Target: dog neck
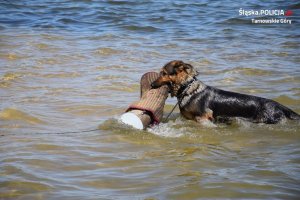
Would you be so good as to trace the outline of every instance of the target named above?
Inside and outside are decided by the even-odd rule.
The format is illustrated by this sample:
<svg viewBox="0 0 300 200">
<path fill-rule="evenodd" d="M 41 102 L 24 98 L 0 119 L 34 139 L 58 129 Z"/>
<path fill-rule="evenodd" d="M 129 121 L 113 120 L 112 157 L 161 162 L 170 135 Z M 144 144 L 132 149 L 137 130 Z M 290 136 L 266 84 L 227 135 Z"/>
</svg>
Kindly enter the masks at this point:
<svg viewBox="0 0 300 200">
<path fill-rule="evenodd" d="M 195 77 L 189 77 L 191 78 L 187 79 L 185 83 L 181 85 L 182 86 L 178 89 L 177 93 L 176 97 L 177 95 L 177 98 L 180 98 L 184 96 L 185 94 L 189 89 L 193 83 L 193 82 L 197 80 L 197 78 Z"/>
<path fill-rule="evenodd" d="M 190 97 L 197 93 L 201 92 L 202 91 L 206 88 L 206 85 L 200 81 L 195 77 L 191 77 L 186 83 L 182 85 L 178 91 L 177 96 L 177 98 L 179 102 L 180 106 L 183 106 L 189 102 Z"/>
</svg>

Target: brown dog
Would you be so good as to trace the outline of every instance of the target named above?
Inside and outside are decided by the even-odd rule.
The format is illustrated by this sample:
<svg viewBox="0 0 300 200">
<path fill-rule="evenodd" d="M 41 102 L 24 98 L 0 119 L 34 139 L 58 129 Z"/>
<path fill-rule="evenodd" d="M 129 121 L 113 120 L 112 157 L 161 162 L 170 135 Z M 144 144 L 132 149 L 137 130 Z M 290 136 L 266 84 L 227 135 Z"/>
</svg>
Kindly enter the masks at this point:
<svg viewBox="0 0 300 200">
<path fill-rule="evenodd" d="M 255 96 L 226 91 L 222 90 L 206 85 L 197 79 L 198 72 L 194 68 L 193 66 L 177 59 L 166 64 L 162 69 L 160 73 L 160 77 L 151 84 L 152 88 L 157 88 L 163 85 L 168 85 L 172 97 L 176 96 L 178 100 L 181 114 L 186 118 L 200 122 L 204 119 L 208 119 L 213 121 L 217 118 L 222 118 L 226 119 L 232 117 L 241 117 L 249 119 L 254 122 L 261 123 L 268 123 L 272 124 L 277 123 L 283 119 L 286 118 L 294 120 L 300 120 L 300 116 L 290 109 L 272 100 Z"/>
</svg>

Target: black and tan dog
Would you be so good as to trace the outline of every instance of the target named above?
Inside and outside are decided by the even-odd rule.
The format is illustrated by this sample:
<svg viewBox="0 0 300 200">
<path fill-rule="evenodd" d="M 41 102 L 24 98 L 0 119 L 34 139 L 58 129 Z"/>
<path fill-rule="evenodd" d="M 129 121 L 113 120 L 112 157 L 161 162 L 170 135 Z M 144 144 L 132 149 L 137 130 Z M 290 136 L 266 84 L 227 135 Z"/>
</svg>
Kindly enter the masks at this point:
<svg viewBox="0 0 300 200">
<path fill-rule="evenodd" d="M 196 78 L 198 74 L 192 65 L 176 60 L 168 63 L 163 67 L 160 73 L 160 77 L 152 83 L 152 88 L 157 88 L 163 85 L 169 85 L 170 91 L 172 97 L 176 96 L 178 100 L 181 114 L 186 118 L 200 122 L 205 119 L 208 119 L 214 121 L 218 118 L 223 118 L 240 117 L 249 119 L 253 122 L 273 124 L 278 122 L 285 118 L 296 120 L 300 120 L 300 115 L 299 115 L 290 109 L 272 100 L 255 96 L 226 91 L 215 88 L 204 84 Z"/>
</svg>

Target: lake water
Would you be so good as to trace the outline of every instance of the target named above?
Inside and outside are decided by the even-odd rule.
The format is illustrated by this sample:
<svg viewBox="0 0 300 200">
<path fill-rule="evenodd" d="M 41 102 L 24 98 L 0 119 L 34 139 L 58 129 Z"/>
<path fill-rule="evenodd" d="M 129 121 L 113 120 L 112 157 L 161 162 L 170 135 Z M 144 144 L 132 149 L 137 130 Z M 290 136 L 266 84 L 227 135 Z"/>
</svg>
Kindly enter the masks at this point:
<svg viewBox="0 0 300 200">
<path fill-rule="evenodd" d="M 275 125 L 254 124 L 238 119 L 231 125 L 219 124 L 215 127 L 208 127 L 183 119 L 177 109 L 169 121 L 146 131 L 135 131 L 117 122 L 118 118 L 128 105 L 139 98 L 139 79 L 147 71 L 158 71 L 166 63 L 174 59 L 180 59 L 193 65 L 200 72 L 199 79 L 205 83 L 222 89 L 260 96 L 275 100 L 300 113 L 300 29 L 300 4 L 295 1 L 280 1 L 264 2 L 247 0 L 243 1 L 161 1 L 66 0 L 46 1 L 26 0 L 22 1 L 1 0 L 0 5 L 0 116 L 0 199 L 175 199 L 247 199 L 298 199 L 300 195 L 300 122 L 285 122 Z M 292 10 L 292 16 L 244 16 L 238 14 L 241 8 L 245 10 Z M 265 18 L 292 19 L 292 24 L 251 24 L 251 18 L 260 19 Z M 165 115 L 171 110 L 177 100 L 168 98 L 165 108 Z M 98 129 L 97 131 L 65 134 L 53 134 L 59 132 Z"/>
</svg>

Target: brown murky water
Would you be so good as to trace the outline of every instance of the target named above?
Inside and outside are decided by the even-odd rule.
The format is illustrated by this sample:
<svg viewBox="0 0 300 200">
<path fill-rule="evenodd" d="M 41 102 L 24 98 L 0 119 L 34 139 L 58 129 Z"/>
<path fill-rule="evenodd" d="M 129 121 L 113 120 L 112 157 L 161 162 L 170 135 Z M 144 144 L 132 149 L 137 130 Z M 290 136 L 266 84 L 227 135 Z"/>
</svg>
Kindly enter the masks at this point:
<svg viewBox="0 0 300 200">
<path fill-rule="evenodd" d="M 141 12 L 127 18 L 122 14 L 133 5 L 122 2 L 108 3 L 105 10 L 115 22 L 101 21 L 102 24 L 98 30 L 91 25 L 98 15 L 84 16 L 92 22 L 74 22 L 59 18 L 60 14 L 55 16 L 52 26 L 46 24 L 35 21 L 29 22 L 16 21 L 16 25 L 10 26 L 1 21 L 0 32 L 0 132 L 0 199 L 215 199 L 219 198 L 223 199 L 298 199 L 300 195 L 300 123 L 288 121 L 275 125 L 252 124 L 237 118 L 232 125 L 219 124 L 215 127 L 206 127 L 181 118 L 177 109 L 168 122 L 144 131 L 136 131 L 118 123 L 118 117 L 130 103 L 139 98 L 139 80 L 142 74 L 149 71 L 158 71 L 161 66 L 172 59 L 182 59 L 194 65 L 200 73 L 199 79 L 207 84 L 224 89 L 271 98 L 300 113 L 299 33 L 295 23 L 287 29 L 286 25 L 257 26 L 225 16 L 235 16 L 238 10 L 224 9 L 223 18 L 213 21 L 207 20 L 187 22 L 197 16 L 195 9 L 193 17 L 182 11 L 183 18 L 169 19 L 162 11 L 152 8 L 149 12 L 164 15 L 160 17 Z M 149 18 L 153 26 L 129 26 L 132 18 L 137 18 L 147 23 Z M 178 26 L 188 28 L 198 21 L 200 28 L 188 33 L 177 30 Z M 165 109 L 167 114 L 175 103 L 175 99 L 168 99 Z M 90 132 L 54 134 L 60 132 L 96 129 L 100 130 Z M 207 12 L 215 6 L 187 4 L 187 8 L 207 7 Z M 45 13 L 56 10 L 53 6 L 45 6 Z M 169 11 L 181 10 L 175 2 Z M 100 4 L 90 3 L 90 12 Z M 136 11 L 143 10 L 143 4 L 137 4 Z M 86 1 L 77 1 L 79 6 L 85 7 Z M 121 15 L 118 21 L 113 11 L 117 12 Z M 74 8 L 67 7 L 65 13 L 71 12 Z M 38 9 L 42 9 L 43 3 L 39 3 Z M 267 33 L 269 38 L 261 39 Z"/>
</svg>

